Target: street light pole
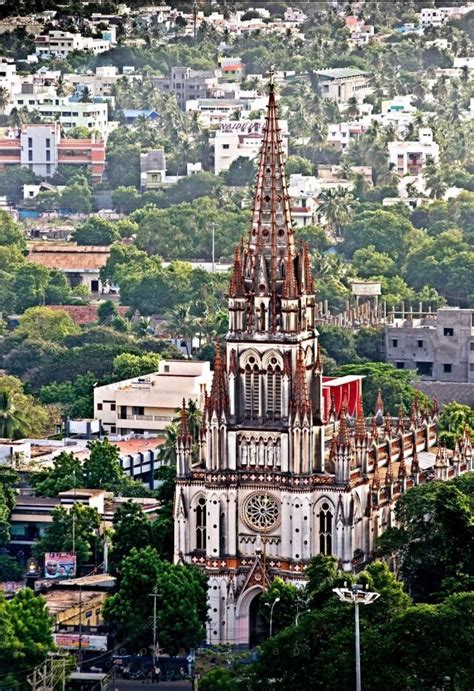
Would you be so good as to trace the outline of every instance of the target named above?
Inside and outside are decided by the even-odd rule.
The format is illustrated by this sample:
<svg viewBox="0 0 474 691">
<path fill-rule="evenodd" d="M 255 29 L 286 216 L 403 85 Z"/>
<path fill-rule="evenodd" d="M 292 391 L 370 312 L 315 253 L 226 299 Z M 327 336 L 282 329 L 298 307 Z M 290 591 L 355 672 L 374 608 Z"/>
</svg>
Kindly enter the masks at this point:
<svg viewBox="0 0 474 691">
<path fill-rule="evenodd" d="M 276 604 L 281 600 L 278 596 L 273 602 L 270 606 L 270 603 L 265 603 L 265 605 L 270 607 L 270 617 L 269 634 L 270 638 L 272 637 L 273 623 L 273 611 Z"/>
<path fill-rule="evenodd" d="M 212 238 L 212 273 L 216 272 L 215 271 L 215 224 L 213 223 L 211 224 Z"/>
<path fill-rule="evenodd" d="M 359 609 L 359 604 L 369 605 L 379 598 L 381 594 L 374 592 L 370 592 L 366 589 L 364 590 L 363 586 L 359 584 L 353 584 L 351 588 L 347 588 L 345 583 L 343 588 L 335 588 L 333 590 L 342 602 L 354 604 L 355 624 L 355 643 L 356 665 L 356 691 L 361 691 L 361 673 L 360 650 L 360 632 Z"/>
</svg>

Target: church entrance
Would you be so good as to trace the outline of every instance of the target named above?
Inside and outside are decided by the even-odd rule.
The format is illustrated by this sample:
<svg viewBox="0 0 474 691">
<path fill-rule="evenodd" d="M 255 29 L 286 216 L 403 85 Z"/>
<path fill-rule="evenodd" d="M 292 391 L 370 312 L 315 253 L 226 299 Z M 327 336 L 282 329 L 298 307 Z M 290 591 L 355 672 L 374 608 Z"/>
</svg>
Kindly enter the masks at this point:
<svg viewBox="0 0 474 691">
<path fill-rule="evenodd" d="M 259 611 L 259 606 L 261 597 L 261 593 L 258 593 L 251 601 L 249 609 L 249 647 L 252 648 L 260 644 L 265 638 L 267 634 L 264 620 L 263 620 Z"/>
</svg>

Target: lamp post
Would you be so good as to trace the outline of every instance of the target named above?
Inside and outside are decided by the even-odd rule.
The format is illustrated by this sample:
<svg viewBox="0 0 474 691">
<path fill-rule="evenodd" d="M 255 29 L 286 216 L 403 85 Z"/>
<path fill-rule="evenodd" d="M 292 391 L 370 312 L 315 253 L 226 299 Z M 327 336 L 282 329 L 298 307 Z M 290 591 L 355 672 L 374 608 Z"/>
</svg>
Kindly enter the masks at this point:
<svg viewBox="0 0 474 691">
<path fill-rule="evenodd" d="M 271 605 L 268 602 L 264 604 L 269 607 L 270 607 L 270 619 L 269 632 L 269 636 L 272 637 L 273 621 L 273 611 L 276 604 L 281 600 L 278 596 L 273 602 Z"/>
<path fill-rule="evenodd" d="M 348 589 L 345 582 L 343 588 L 335 588 L 333 590 L 342 602 L 354 604 L 355 616 L 355 641 L 356 663 L 356 691 L 361 691 L 361 676 L 360 653 L 360 635 L 359 612 L 359 604 L 367 605 L 371 604 L 380 597 L 379 593 L 369 591 L 359 584 L 354 584 Z"/>
</svg>

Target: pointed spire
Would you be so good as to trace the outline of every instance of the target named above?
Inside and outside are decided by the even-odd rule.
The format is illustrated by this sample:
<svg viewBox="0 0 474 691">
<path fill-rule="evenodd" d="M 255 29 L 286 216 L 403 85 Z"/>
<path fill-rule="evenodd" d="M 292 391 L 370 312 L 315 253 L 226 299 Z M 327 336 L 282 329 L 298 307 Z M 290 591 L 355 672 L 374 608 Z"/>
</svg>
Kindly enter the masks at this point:
<svg viewBox="0 0 474 691">
<path fill-rule="evenodd" d="M 378 449 L 374 447 L 374 455 L 373 470 L 372 485 L 372 489 L 377 490 L 380 488 L 380 476 L 378 462 Z"/>
<path fill-rule="evenodd" d="M 331 389 L 330 394 L 330 407 L 328 413 L 328 422 L 336 423 L 337 419 L 337 412 L 335 406 L 335 396 L 333 391 Z"/>
<path fill-rule="evenodd" d="M 364 414 L 362 397 L 360 396 L 357 402 L 356 416 L 355 427 L 355 438 L 358 440 L 362 440 L 366 438 L 367 434 Z"/>
<path fill-rule="evenodd" d="M 232 274 L 229 287 L 229 296 L 235 298 L 244 297 L 245 293 L 245 287 L 243 277 L 243 271 L 241 261 L 241 256 L 239 250 L 239 246 L 236 242 L 234 250 L 234 256 Z"/>
<path fill-rule="evenodd" d="M 282 276 L 277 270 L 277 259 L 282 259 L 285 265 L 295 258 L 294 232 L 291 219 L 290 204 L 284 166 L 284 157 L 281 133 L 278 121 L 274 84 L 271 76 L 269 84 L 269 93 L 266 120 L 264 128 L 258 170 L 251 227 L 247 251 L 250 257 L 262 257 L 267 265 L 269 276 L 269 294 L 281 294 L 282 286 Z M 285 266 L 285 275 L 290 274 L 289 283 L 290 293 L 293 289 L 291 271 Z M 249 286 L 247 288 L 257 291 L 258 285 Z M 293 280 L 296 281 L 293 270 Z"/>
<path fill-rule="evenodd" d="M 303 262 L 304 268 L 305 286 L 305 290 L 307 294 L 314 294 L 314 279 L 312 274 L 311 261 L 309 251 L 309 245 L 306 241 L 304 245 Z"/>
<path fill-rule="evenodd" d="M 391 418 L 388 414 L 385 418 L 385 424 L 384 428 L 385 436 L 386 439 L 391 439 L 392 437 L 392 420 Z"/>
<path fill-rule="evenodd" d="M 379 440 L 379 432 L 376 419 L 375 417 L 376 416 L 372 417 L 371 426 L 371 441 L 377 443 Z"/>
<path fill-rule="evenodd" d="M 382 397 L 382 392 L 380 386 L 378 389 L 377 397 L 375 405 L 375 415 L 374 417 L 377 425 L 381 426 L 384 422 L 384 405 Z"/>
<path fill-rule="evenodd" d="M 225 364 L 222 359 L 220 348 L 220 339 L 218 336 L 216 343 L 216 352 L 213 378 L 210 395 L 208 403 L 208 414 L 210 419 L 215 412 L 220 418 L 223 413 L 227 413 L 228 404 L 227 381 L 225 368 Z"/>
<path fill-rule="evenodd" d="M 350 444 L 350 436 L 347 419 L 347 413 L 348 405 L 347 400 L 347 396 L 345 393 L 341 407 L 339 427 L 337 438 L 338 445 L 346 445 L 346 446 Z"/>
<path fill-rule="evenodd" d="M 294 269 L 294 260 L 293 256 L 289 255 L 288 260 L 286 264 L 286 274 L 284 278 L 282 289 L 282 297 L 286 299 L 296 299 L 298 296 L 298 292 L 295 274 Z"/>
<path fill-rule="evenodd" d="M 182 405 L 180 417 L 180 421 L 179 436 L 183 439 L 189 437 L 188 415 L 186 405 L 186 401 L 184 397 L 182 400 Z"/>
<path fill-rule="evenodd" d="M 433 418 L 437 418 L 439 415 L 439 405 L 438 400 L 436 394 L 433 398 L 432 405 L 432 416 Z"/>
<path fill-rule="evenodd" d="M 400 454 L 399 463 L 398 476 L 398 480 L 405 479 L 407 475 L 407 471 L 405 457 L 405 452 L 403 438 L 401 438 Z"/>
<path fill-rule="evenodd" d="M 421 471 L 420 470 L 418 455 L 416 448 L 416 444 L 415 443 L 413 450 L 413 452 L 411 464 L 411 474 L 412 476 L 417 474 Z"/>
<path fill-rule="evenodd" d="M 398 411 L 398 417 L 397 430 L 398 434 L 403 434 L 405 429 L 404 422 L 404 410 L 402 405 L 400 405 Z"/>
<path fill-rule="evenodd" d="M 293 383 L 292 398 L 292 408 L 295 414 L 299 412 L 300 418 L 310 411 L 310 407 L 307 383 L 306 378 L 306 368 L 304 360 L 303 351 L 300 345 L 297 354 L 295 375 Z"/>
<path fill-rule="evenodd" d="M 317 348 L 317 353 L 315 365 L 315 371 L 319 373 L 322 373 L 323 369 L 322 367 L 321 350 L 319 341 L 318 339 Z"/>
</svg>

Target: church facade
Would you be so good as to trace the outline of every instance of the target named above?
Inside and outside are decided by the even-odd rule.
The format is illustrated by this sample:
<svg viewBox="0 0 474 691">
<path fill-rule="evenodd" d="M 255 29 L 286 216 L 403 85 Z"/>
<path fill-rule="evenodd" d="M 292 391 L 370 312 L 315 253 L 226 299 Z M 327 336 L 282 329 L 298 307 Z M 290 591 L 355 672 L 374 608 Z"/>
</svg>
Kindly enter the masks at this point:
<svg viewBox="0 0 474 691">
<path fill-rule="evenodd" d="M 324 377 L 318 342 L 315 290 L 308 247 L 296 245 L 290 211 L 274 88 L 271 84 L 254 200 L 252 223 L 247 241 L 236 247 L 229 290 L 229 328 L 223 357 L 217 344 L 213 383 L 203 414 L 198 453 L 189 432 L 185 405 L 177 442 L 177 477 L 175 501 L 175 559 L 204 567 L 209 579 L 209 643 L 251 644 L 258 598 L 276 575 L 296 584 L 304 582 L 304 570 L 310 559 L 319 553 L 335 555 L 345 571 L 357 570 L 370 558 L 376 538 L 393 523 L 395 502 L 410 486 L 437 477 L 445 479 L 473 467 L 470 441 L 466 434 L 451 458 L 443 448 L 435 454 L 429 450 L 437 445 L 437 410 L 422 410 L 415 400 L 410 415 L 393 419 L 385 415 L 381 391 L 371 420 L 365 418 L 359 389 L 345 378 L 331 381 Z M 333 395 L 322 395 L 329 385 Z"/>
</svg>

